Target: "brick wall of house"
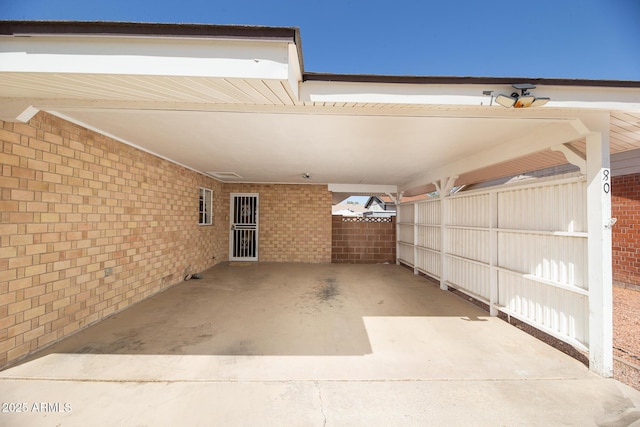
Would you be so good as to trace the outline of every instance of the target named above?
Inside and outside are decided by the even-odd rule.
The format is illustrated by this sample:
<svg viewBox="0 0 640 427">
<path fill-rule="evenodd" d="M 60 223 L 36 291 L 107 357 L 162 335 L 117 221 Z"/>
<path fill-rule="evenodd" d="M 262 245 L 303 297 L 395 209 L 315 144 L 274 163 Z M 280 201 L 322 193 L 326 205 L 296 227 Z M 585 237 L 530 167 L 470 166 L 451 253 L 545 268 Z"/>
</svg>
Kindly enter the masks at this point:
<svg viewBox="0 0 640 427">
<path fill-rule="evenodd" d="M 223 185 L 217 181 L 42 112 L 27 124 L 0 122 L 0 363 L 1 367 L 182 280 L 186 272 L 198 272 L 227 257 L 228 203 L 223 193 Z M 214 193 L 214 226 L 198 226 L 199 186 L 211 188 Z"/>
<path fill-rule="evenodd" d="M 331 213 L 332 197 L 326 185 L 288 185 L 254 184 L 225 184 L 225 204 L 228 210 L 230 193 L 259 193 L 259 262 L 294 262 L 327 263 L 331 262 Z"/>
<path fill-rule="evenodd" d="M 332 220 L 332 263 L 395 263 L 396 257 L 396 229 L 395 218 L 390 218 L 392 222 L 380 222 L 376 221 L 368 222 L 361 218 L 342 217 L 335 215 Z"/>
<path fill-rule="evenodd" d="M 613 281 L 627 284 L 640 285 L 640 173 L 622 176 L 614 176 L 612 182 L 612 217 L 618 219 L 612 231 L 613 261 Z"/>
</svg>

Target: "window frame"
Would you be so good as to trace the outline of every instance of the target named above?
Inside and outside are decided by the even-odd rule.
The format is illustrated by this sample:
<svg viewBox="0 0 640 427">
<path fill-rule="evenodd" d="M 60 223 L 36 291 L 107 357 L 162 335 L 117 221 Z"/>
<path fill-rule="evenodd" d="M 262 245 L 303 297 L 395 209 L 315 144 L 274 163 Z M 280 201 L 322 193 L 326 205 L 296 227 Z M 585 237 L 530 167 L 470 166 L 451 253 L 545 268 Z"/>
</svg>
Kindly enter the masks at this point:
<svg viewBox="0 0 640 427">
<path fill-rule="evenodd" d="M 211 189 L 203 187 L 199 187 L 199 204 L 198 225 L 213 225 L 213 192 Z"/>
</svg>

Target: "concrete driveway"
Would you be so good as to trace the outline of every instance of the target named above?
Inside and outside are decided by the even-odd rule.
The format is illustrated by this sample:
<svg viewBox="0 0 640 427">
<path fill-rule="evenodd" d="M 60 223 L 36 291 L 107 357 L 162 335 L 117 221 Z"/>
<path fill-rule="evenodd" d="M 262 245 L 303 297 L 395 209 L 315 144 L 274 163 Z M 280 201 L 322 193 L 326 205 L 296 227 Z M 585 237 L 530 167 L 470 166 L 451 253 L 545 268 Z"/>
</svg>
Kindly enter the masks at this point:
<svg viewBox="0 0 640 427">
<path fill-rule="evenodd" d="M 269 264 L 221 264 L 203 273 L 205 278 L 182 283 L 57 344 L 17 366 L 0 372 L 0 395 L 3 403 L 0 425 L 105 425 L 201 425 L 346 426 L 397 425 L 521 426 L 526 425 L 626 426 L 640 423 L 640 393 L 612 379 L 603 379 L 589 372 L 584 365 L 472 305 L 402 267 L 393 265 Z"/>
</svg>

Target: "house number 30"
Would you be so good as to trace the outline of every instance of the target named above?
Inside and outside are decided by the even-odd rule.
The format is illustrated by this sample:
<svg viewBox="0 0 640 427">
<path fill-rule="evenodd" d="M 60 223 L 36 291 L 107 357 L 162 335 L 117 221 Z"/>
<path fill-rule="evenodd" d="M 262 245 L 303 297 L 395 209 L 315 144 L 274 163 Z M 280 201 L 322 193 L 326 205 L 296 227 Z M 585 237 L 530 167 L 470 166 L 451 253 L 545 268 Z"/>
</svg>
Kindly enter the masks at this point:
<svg viewBox="0 0 640 427">
<path fill-rule="evenodd" d="M 610 174 L 610 170 L 608 169 L 603 169 L 602 173 L 603 177 L 603 183 L 604 181 L 603 187 L 604 193 L 607 194 L 610 192 L 610 184 L 609 180 Z"/>
</svg>

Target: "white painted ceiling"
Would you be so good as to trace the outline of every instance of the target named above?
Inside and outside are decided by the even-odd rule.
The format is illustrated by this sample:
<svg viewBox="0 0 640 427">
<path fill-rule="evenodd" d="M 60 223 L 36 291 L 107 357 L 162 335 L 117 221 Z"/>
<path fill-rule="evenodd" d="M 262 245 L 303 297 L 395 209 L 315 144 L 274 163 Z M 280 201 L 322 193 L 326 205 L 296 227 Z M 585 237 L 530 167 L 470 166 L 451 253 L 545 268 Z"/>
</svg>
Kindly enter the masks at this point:
<svg viewBox="0 0 640 427">
<path fill-rule="evenodd" d="M 101 109 L 59 109 L 57 113 L 78 122 L 86 124 L 157 154 L 202 172 L 234 172 L 248 182 L 382 184 L 400 184 L 425 171 L 506 142 L 520 135 L 536 132 L 543 134 L 546 121 L 505 118 L 439 117 L 364 115 L 344 114 L 309 114 L 303 106 L 297 113 L 173 111 L 156 111 Z M 303 173 L 311 173 L 311 180 L 302 178 Z"/>
</svg>

